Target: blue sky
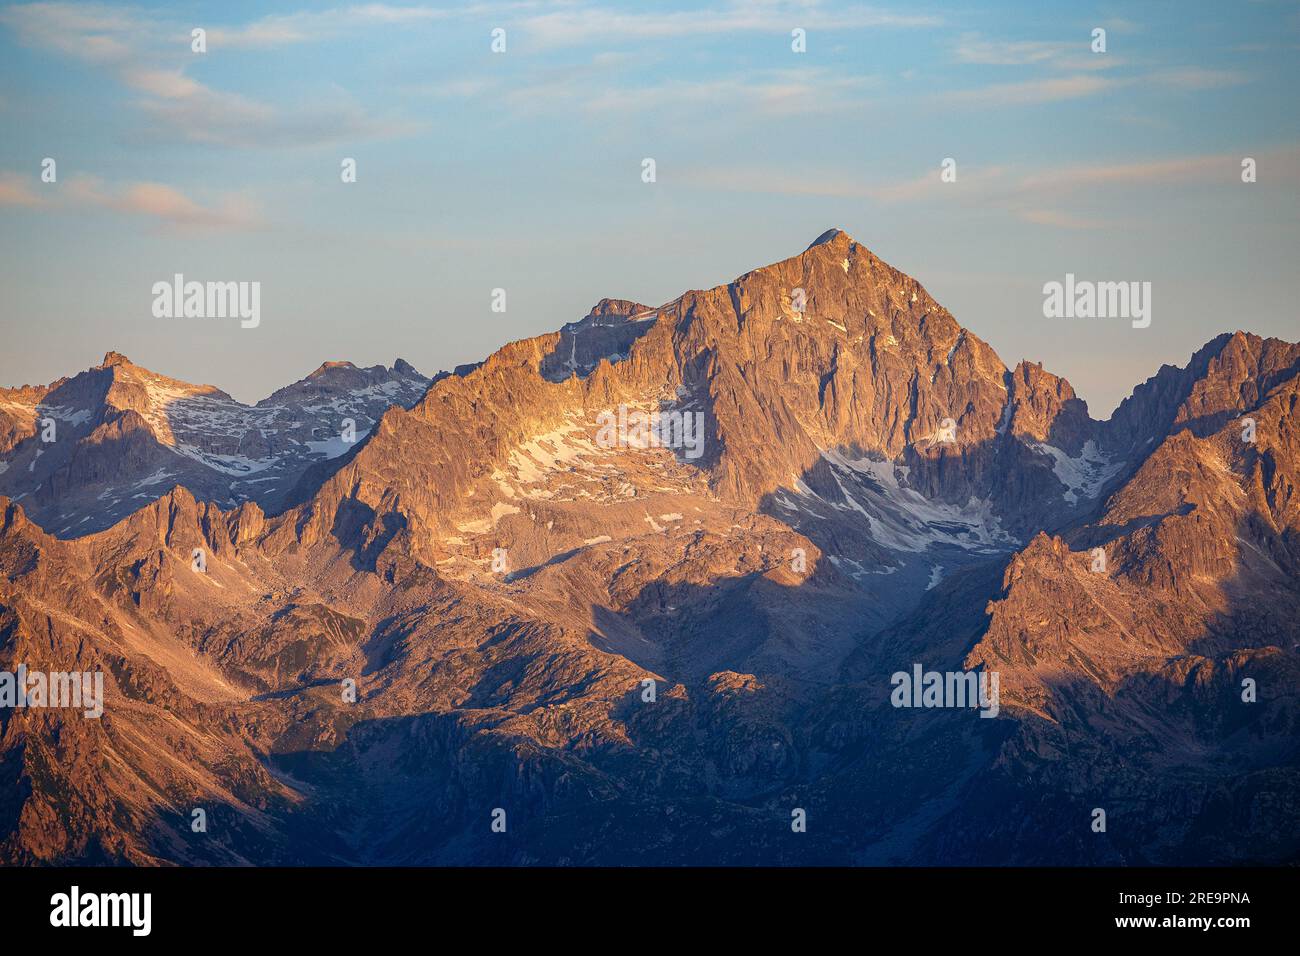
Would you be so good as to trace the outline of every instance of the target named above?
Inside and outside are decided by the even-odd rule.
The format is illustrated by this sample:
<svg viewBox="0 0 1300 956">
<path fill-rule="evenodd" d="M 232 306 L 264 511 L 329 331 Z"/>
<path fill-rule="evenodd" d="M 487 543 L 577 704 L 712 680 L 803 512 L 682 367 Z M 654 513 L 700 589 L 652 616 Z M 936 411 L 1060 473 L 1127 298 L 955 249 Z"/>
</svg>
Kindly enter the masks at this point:
<svg viewBox="0 0 1300 956">
<path fill-rule="evenodd" d="M 1216 333 L 1237 328 L 1297 340 L 1300 242 L 1300 3 L 1026 3 L 869 5 L 762 1 L 745 3 L 219 4 L 12 4 L 0 10 L 0 384 L 43 383 L 97 363 L 110 348 L 158 371 L 256 400 L 330 359 L 389 364 L 400 355 L 427 373 L 484 357 L 506 341 L 560 328 L 605 295 L 658 303 L 798 252 L 825 229 L 836 225 L 921 283 L 1009 364 L 1028 357 L 1067 377 L 1099 418 L 1163 362 L 1180 363 Z M 1152 282 L 1153 324 L 1139 331 L 1124 321 L 1044 319 L 1042 285 L 1065 277 Z M 181 271 L 188 279 L 260 281 L 262 324 L 153 318 L 151 286 Z M 342 158 L 357 159 L 357 183 L 339 181 Z M 1258 182 L 1241 183 L 1240 161 L 1257 159 Z M 507 289 L 507 313 L 490 311 L 492 288 Z M 40 181 L 42 158 L 57 160 L 57 183 Z M 207 53 L 191 52 L 192 28 L 207 30 Z M 641 182 L 642 158 L 656 159 L 657 182 Z M 940 163 L 956 159 L 957 182 L 940 182 Z M 807 30 L 807 53 L 791 51 L 793 28 Z M 491 52 L 491 30 L 506 29 L 506 53 Z M 1106 53 L 1090 50 L 1095 27 L 1106 29 Z"/>
</svg>

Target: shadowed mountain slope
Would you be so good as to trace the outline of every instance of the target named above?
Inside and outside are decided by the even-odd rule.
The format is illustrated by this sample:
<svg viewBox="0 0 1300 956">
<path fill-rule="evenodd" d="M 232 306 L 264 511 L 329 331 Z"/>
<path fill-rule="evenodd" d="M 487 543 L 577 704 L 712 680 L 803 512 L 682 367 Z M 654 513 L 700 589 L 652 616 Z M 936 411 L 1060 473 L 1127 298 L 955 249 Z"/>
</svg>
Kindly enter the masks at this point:
<svg viewBox="0 0 1300 956">
<path fill-rule="evenodd" d="M 226 478 L 220 495 L 196 477 L 273 453 L 216 425 L 231 399 L 135 370 L 121 358 L 49 388 L 4 393 L 9 471 L 35 460 L 40 413 L 58 408 L 75 436 L 35 489 L 0 499 L 0 667 L 105 672 L 104 717 L 50 709 L 0 709 L 0 857 L 10 862 L 526 864 L 835 863 L 1222 863 L 1295 861 L 1300 825 L 1296 377 L 1300 346 L 1238 333 L 1214 339 L 1183 369 L 1163 368 L 1104 422 L 1094 421 L 1066 381 L 1027 361 L 1010 368 L 911 279 L 834 229 L 796 256 L 654 308 L 611 298 L 557 332 L 509 344 L 482 362 L 428 382 L 400 361 L 393 370 L 329 367 L 238 415 L 288 414 L 275 441 L 312 445 L 303 429 L 356 414 L 358 443 L 324 461 L 298 456 L 265 498 Z M 891 674 L 923 669 L 998 673 L 998 710 L 891 707 Z M 63 510 L 146 469 L 189 462 L 143 500 L 69 531 Z M 807 811 L 808 832 L 791 831 L 793 809 Z M 207 832 L 190 829 L 193 809 L 208 811 Z M 1091 829 L 1096 807 L 1109 812 L 1106 832 Z M 509 820 L 505 835 L 490 830 L 497 807 Z M 673 427 L 637 430 L 638 413 Z"/>
</svg>

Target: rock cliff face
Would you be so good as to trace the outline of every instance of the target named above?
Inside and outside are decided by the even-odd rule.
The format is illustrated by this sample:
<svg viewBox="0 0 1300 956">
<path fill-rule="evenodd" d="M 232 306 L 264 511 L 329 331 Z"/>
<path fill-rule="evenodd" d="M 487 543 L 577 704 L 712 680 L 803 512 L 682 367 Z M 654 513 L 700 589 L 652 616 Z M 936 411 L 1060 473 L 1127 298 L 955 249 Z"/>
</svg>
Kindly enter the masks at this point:
<svg viewBox="0 0 1300 956">
<path fill-rule="evenodd" d="M 14 499 L 59 537 L 73 537 L 104 529 L 179 483 L 200 497 L 230 507 L 250 499 L 273 511 L 283 510 L 288 494 L 314 465 L 317 474 L 328 473 L 326 463 L 349 451 L 391 404 L 411 404 L 422 395 L 429 381 L 400 359 L 393 368 L 358 368 L 347 362 L 327 362 L 305 379 L 280 390 L 255 406 L 244 406 L 213 386 L 195 386 L 142 369 L 117 352 L 109 352 L 102 365 L 44 388 L 0 389 L 0 492 Z"/>
<path fill-rule="evenodd" d="M 1092 420 L 1068 383 L 1031 362 L 1009 368 L 920 286 L 835 229 L 796 256 L 655 308 L 608 298 L 559 332 L 507 345 L 482 363 L 427 381 L 401 362 L 391 370 L 330 365 L 254 407 L 138 369 L 121 357 L 46 389 L 8 390 L 0 402 L 0 447 L 9 465 L 0 502 L 0 668 L 104 671 L 104 717 L 47 709 L 0 709 L 0 857 L 8 862 L 367 863 L 1221 863 L 1295 860 L 1300 820 L 1296 401 L 1300 346 L 1236 333 L 1213 340 L 1183 369 L 1163 368 L 1104 423 Z M 998 673 L 999 709 L 892 707 L 892 674 L 925 670 Z M 355 416 L 359 441 L 344 450 L 309 432 Z M 268 492 L 235 467 L 267 461 Z M 59 439 L 39 450 L 41 416 L 59 421 Z M 164 470 L 137 501 L 117 492 Z M 791 831 L 794 809 L 807 812 L 807 832 Z M 1107 809 L 1107 831 L 1093 831 L 1094 808 Z M 194 809 L 208 813 L 205 833 L 190 826 Z"/>
</svg>

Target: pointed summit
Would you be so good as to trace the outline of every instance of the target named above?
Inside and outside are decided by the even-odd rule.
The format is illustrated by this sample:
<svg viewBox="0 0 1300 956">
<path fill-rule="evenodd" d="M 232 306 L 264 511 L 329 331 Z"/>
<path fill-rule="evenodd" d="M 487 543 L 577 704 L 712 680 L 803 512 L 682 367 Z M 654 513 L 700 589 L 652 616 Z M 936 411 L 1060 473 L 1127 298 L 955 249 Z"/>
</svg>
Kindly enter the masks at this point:
<svg viewBox="0 0 1300 956">
<path fill-rule="evenodd" d="M 133 364 L 129 358 L 119 352 L 113 351 L 109 351 L 105 355 L 100 367 L 132 366 Z"/>
<path fill-rule="evenodd" d="M 841 241 L 848 243 L 852 243 L 855 241 L 845 232 L 838 228 L 831 228 L 824 232 L 813 241 L 807 248 L 809 250 L 819 245 L 832 244 Z"/>
</svg>

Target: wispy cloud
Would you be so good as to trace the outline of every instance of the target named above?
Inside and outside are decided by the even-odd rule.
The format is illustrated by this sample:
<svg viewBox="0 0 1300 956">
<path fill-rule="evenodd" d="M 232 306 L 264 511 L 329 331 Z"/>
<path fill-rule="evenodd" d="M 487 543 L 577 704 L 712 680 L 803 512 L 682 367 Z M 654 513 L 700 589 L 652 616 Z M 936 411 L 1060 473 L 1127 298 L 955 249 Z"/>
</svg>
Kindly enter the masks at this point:
<svg viewBox="0 0 1300 956">
<path fill-rule="evenodd" d="M 0 173 L 0 206 L 35 207 L 45 204 L 46 200 L 37 192 L 33 188 L 27 179 L 15 173 Z"/>
<path fill-rule="evenodd" d="M 970 108 L 1035 105 L 1084 98 L 1141 84 L 1145 87 L 1181 91 L 1199 91 L 1226 87 L 1248 82 L 1249 78 L 1240 72 L 1199 68 L 1175 68 L 1122 77 L 1087 74 L 1041 77 L 1028 80 L 994 84 L 939 93 L 935 98 L 942 103 Z"/>
<path fill-rule="evenodd" d="M 1003 38 L 989 38 L 977 33 L 965 33 L 952 44 L 953 58 L 962 65 L 1025 67 L 1071 73 L 1084 73 L 1114 69 L 1126 65 L 1126 59 L 1114 53 L 1098 54 L 1091 52 L 1089 36 L 1069 40 L 1010 40 Z"/>
<path fill-rule="evenodd" d="M 926 199 L 939 198 L 943 195 L 940 190 L 950 189 L 953 184 L 944 182 L 940 176 L 940 171 L 937 166 L 933 171 L 910 180 L 873 186 L 868 192 L 871 198 L 887 203 L 921 201 Z M 959 180 L 963 190 L 981 190 L 992 184 L 1004 182 L 1010 171 L 1001 165 L 970 170 L 961 169 Z"/>
<path fill-rule="evenodd" d="M 1162 87 L 1178 90 L 1195 91 L 1233 86 L 1248 82 L 1250 78 L 1240 71 L 1221 70 L 1194 67 L 1154 71 L 1143 78 L 1145 82 L 1149 82 Z"/>
<path fill-rule="evenodd" d="M 116 190 L 107 190 L 101 180 L 91 177 L 77 177 L 68 183 L 68 192 L 72 202 L 109 209 L 123 214 L 143 217 L 183 230 L 247 230 L 261 225 L 261 218 L 256 204 L 246 197 L 236 194 L 225 194 L 209 205 L 203 205 L 171 186 L 162 183 L 146 182 L 131 184 Z"/>
<path fill-rule="evenodd" d="M 1109 187 L 1161 184 L 1169 185 L 1195 183 L 1207 184 L 1239 182 L 1241 156 L 1236 155 L 1201 155 L 1123 163 L 1076 165 L 1038 171 L 1021 177 L 1015 186 L 1020 194 L 1049 194 L 1058 196 L 1079 190 Z M 1279 162 L 1275 168 L 1293 167 L 1297 152 L 1293 149 L 1275 154 Z"/>
<path fill-rule="evenodd" d="M 139 106 L 144 113 L 153 118 L 158 128 L 191 142 L 256 148 L 306 146 L 389 138 L 412 132 L 420 128 L 417 122 L 374 116 L 359 105 L 341 97 L 327 104 L 311 104 L 295 109 L 282 109 L 232 93 L 213 90 L 201 84 L 178 82 L 171 94 L 140 102 Z"/>
<path fill-rule="evenodd" d="M 1239 187 L 1242 155 L 1224 153 L 1169 157 L 1117 163 L 1065 164 L 1034 169 L 992 168 L 974 174 L 962 173 L 962 181 L 978 185 L 965 193 L 980 200 L 1023 205 L 1027 208 L 1042 208 L 1045 203 L 1062 201 L 1075 194 L 1084 193 L 1095 196 L 1104 192 L 1138 188 L 1146 192 L 1157 186 L 1184 188 L 1189 185 Z M 1262 151 L 1256 156 L 1260 169 L 1267 170 L 1270 180 L 1300 183 L 1300 144 Z"/>
<path fill-rule="evenodd" d="M 767 32 L 775 36 L 786 35 L 795 27 L 823 31 L 876 28 L 911 28 L 940 25 L 941 20 L 935 16 L 897 12 L 872 7 L 858 6 L 832 9 L 816 2 L 794 3 L 768 0 L 764 2 L 735 2 L 722 6 L 680 11 L 634 12 L 628 9 L 581 4 L 524 18 L 520 26 L 538 44 L 555 46 L 587 43 L 596 40 L 613 43 L 627 41 L 710 35 L 724 33 Z"/>
<path fill-rule="evenodd" d="M 1139 23 L 1129 19 L 1118 17 L 1114 17 L 1106 19 L 1102 24 L 1108 31 L 1123 35 L 1131 35 L 1143 32 L 1143 26 Z"/>
<path fill-rule="evenodd" d="M 939 166 L 914 178 L 885 182 L 815 168 L 785 169 L 757 166 L 699 167 L 683 171 L 680 180 L 696 188 L 733 192 L 872 200 L 886 204 L 917 204 L 931 202 L 959 202 L 967 205 L 1004 210 L 1024 222 L 1066 229 L 1120 228 L 1124 223 L 1080 214 L 1061 206 L 1076 199 L 1095 200 L 1106 194 L 1139 188 L 1148 194 L 1153 186 L 1239 186 L 1240 155 L 1214 154 L 1110 164 L 1082 164 L 1033 169 L 998 166 L 958 169 L 958 181 L 948 184 L 941 179 Z M 1300 184 L 1300 144 L 1261 152 L 1258 158 L 1261 180 Z"/>
<path fill-rule="evenodd" d="M 1015 41 L 985 38 L 977 34 L 968 33 L 961 36 L 954 45 L 954 54 L 958 62 L 970 64 L 1015 66 L 1026 65 L 1048 65 L 1082 49 L 1087 50 L 1086 44 L 1070 44 L 1054 41 Z"/>
<path fill-rule="evenodd" d="M 965 33 L 952 46 L 955 62 L 965 65 L 1017 67 L 1026 69 L 1032 74 L 1031 78 L 952 90 L 939 94 L 940 101 L 966 106 L 1024 106 L 1087 97 L 1140 83 L 1150 88 L 1180 91 L 1199 91 L 1236 85 L 1248 81 L 1248 77 L 1239 71 L 1193 67 L 1148 68 L 1139 72 L 1128 71 L 1125 75 L 1100 77 L 1092 74 L 1129 67 L 1127 60 L 1111 52 L 1101 54 L 1091 53 L 1087 37 L 1068 41 L 1013 40 L 986 37 L 977 33 Z M 1134 32 L 1136 26 L 1117 20 L 1114 32 Z"/>
<path fill-rule="evenodd" d="M 137 182 L 110 188 L 98 177 L 76 176 L 67 182 L 34 187 L 31 180 L 13 172 L 0 173 L 0 206 L 39 207 L 56 211 L 74 211 L 96 208 L 152 221 L 163 226 L 182 231 L 243 231 L 259 228 L 263 222 L 258 205 L 246 196 L 233 193 L 222 194 L 209 204 L 200 203 L 173 186 L 155 182 Z"/>
<path fill-rule="evenodd" d="M 772 70 L 706 79 L 673 79 L 657 82 L 616 82 L 611 74 L 585 70 L 564 72 L 536 79 L 505 94 L 506 103 L 520 111 L 580 109 L 595 114 L 643 114 L 658 110 L 695 109 L 745 111 L 773 117 L 830 113 L 852 107 L 866 91 L 880 88 L 881 80 L 871 76 L 841 76 L 827 69 Z M 604 82 L 595 82 L 603 74 Z"/>
<path fill-rule="evenodd" d="M 755 166 L 735 166 L 722 169 L 697 167 L 683 171 L 682 180 L 695 187 L 737 192 L 833 197 L 847 199 L 869 199 L 884 203 L 918 202 L 950 196 L 954 184 L 942 182 L 938 165 L 932 171 L 907 180 L 884 182 L 858 176 L 847 176 L 835 170 L 809 168 L 789 169 Z M 1010 171 L 1003 166 L 960 172 L 961 186 L 969 191 L 1007 182 Z"/>
<path fill-rule="evenodd" d="M 312 145 L 400 136 L 420 127 L 415 123 L 372 114 L 334 89 L 330 97 L 317 103 L 281 107 L 210 87 L 186 73 L 192 61 L 188 28 L 159 23 L 129 8 L 112 8 L 104 5 L 44 2 L 11 6 L 0 10 L 0 21 L 13 29 L 22 42 L 103 68 L 124 86 L 141 95 L 136 105 L 158 136 L 198 143 L 244 147 L 278 147 Z M 221 41 L 252 46 L 289 42 L 363 23 L 400 23 L 409 18 L 425 19 L 437 12 L 424 8 L 397 8 L 378 4 L 318 13 L 264 19 L 239 30 L 209 30 L 209 44 Z"/>
<path fill-rule="evenodd" d="M 356 29 L 373 25 L 399 25 L 406 26 L 445 19 L 453 15 L 453 10 L 422 6 L 398 6 L 376 3 L 316 11 L 309 11 L 267 16 L 240 27 L 214 27 L 207 32 L 212 49 L 265 49 L 300 43 L 314 42 L 346 35 Z"/>
<path fill-rule="evenodd" d="M 105 64 L 120 64 L 128 62 L 141 32 L 149 32 L 146 24 L 137 21 L 131 12 L 98 3 L 77 4 L 58 2 L 42 2 L 9 6 L 0 11 L 0 21 L 10 26 L 26 45 L 52 50 L 81 61 Z"/>
<path fill-rule="evenodd" d="M 975 88 L 947 91 L 938 95 L 939 100 L 948 104 L 969 107 L 988 107 L 1014 105 L 1033 105 L 1087 97 L 1116 88 L 1123 82 L 1088 73 L 1068 76 L 994 84 Z"/>
</svg>

